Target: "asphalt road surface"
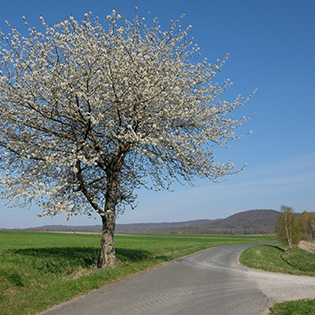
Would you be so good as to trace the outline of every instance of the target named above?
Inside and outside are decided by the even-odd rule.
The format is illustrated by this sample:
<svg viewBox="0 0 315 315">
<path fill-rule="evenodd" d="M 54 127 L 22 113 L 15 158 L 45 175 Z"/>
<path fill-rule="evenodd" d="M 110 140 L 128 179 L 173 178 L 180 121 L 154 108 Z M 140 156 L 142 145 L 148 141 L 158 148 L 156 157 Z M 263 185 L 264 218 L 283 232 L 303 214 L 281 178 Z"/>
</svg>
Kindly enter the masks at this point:
<svg viewBox="0 0 315 315">
<path fill-rule="evenodd" d="M 141 272 L 133 276 L 89 293 L 85 295 L 54 307 L 40 314 L 45 315 L 131 315 L 135 314 L 152 315 L 166 315 L 170 314 L 191 315 L 200 314 L 223 315 L 252 315 L 267 314 L 269 304 L 272 302 L 271 298 L 264 294 L 255 280 L 249 276 L 248 269 L 238 263 L 238 256 L 242 250 L 252 245 L 235 245 L 218 247 L 207 250 L 172 261 L 147 271 Z"/>
</svg>

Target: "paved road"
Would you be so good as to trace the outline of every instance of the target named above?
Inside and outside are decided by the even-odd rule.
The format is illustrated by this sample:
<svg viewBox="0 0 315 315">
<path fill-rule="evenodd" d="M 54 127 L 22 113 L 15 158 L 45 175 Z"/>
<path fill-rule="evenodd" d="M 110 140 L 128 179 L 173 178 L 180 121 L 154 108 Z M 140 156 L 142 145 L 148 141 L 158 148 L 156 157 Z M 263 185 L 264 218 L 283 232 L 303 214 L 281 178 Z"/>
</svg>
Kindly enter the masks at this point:
<svg viewBox="0 0 315 315">
<path fill-rule="evenodd" d="M 248 270 L 236 262 L 239 253 L 251 245 L 237 245 L 235 246 L 217 247 L 166 263 L 151 270 L 139 273 L 134 276 L 107 286 L 42 313 L 42 315 L 98 315 L 102 314 L 111 315 L 131 315 L 135 314 L 152 315 L 166 315 L 171 314 L 190 315 L 194 314 L 229 315 L 254 315 L 265 314 L 271 301 L 259 288 L 255 281 L 248 277 Z"/>
</svg>

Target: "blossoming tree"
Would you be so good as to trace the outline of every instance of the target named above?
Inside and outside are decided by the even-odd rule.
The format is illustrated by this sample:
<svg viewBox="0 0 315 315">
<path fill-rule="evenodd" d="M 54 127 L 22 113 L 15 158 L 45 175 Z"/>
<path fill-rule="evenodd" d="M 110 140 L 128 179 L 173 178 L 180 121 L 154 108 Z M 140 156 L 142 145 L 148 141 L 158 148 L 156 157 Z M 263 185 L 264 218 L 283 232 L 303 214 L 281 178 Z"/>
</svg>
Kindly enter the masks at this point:
<svg viewBox="0 0 315 315">
<path fill-rule="evenodd" d="M 195 177 L 207 178 L 215 182 L 223 176 L 228 176 L 238 172 L 232 162 L 221 164 L 214 160 L 213 145 L 227 147 L 228 142 L 240 137 L 234 130 L 249 118 L 234 119 L 232 114 L 249 99 L 239 97 L 231 102 L 220 100 L 220 95 L 230 84 L 228 80 L 221 85 L 212 82 L 213 78 L 220 70 L 226 59 L 210 66 L 206 60 L 200 62 L 196 60 L 198 48 L 187 35 L 188 29 L 182 30 L 178 21 L 172 22 L 168 31 L 162 32 L 155 18 L 149 27 L 136 14 L 134 20 L 130 22 L 114 11 L 106 19 L 106 29 L 90 12 L 80 23 L 72 17 L 51 27 L 42 19 L 43 33 L 34 28 L 28 28 L 28 35 L 24 36 L 8 24 L 11 32 L 6 35 L 1 31 L 0 64 L 0 176 L 3 197 L 16 200 L 21 205 L 34 201 L 43 209 L 43 215 L 53 216 L 66 211 L 67 215 L 98 213 L 103 221 L 100 263 L 102 267 L 112 265 L 115 260 L 114 233 L 116 215 L 128 204 L 132 206 L 136 198 L 135 189 L 142 187 L 158 190 L 167 189 L 174 180 L 191 183 Z"/>
</svg>

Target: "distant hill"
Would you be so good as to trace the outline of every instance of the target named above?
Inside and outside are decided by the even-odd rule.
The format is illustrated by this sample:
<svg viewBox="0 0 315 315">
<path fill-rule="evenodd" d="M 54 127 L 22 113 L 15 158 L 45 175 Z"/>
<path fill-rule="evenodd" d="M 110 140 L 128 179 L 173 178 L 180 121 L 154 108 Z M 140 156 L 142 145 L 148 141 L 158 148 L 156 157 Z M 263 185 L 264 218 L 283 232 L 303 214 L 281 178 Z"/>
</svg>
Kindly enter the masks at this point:
<svg viewBox="0 0 315 315">
<path fill-rule="evenodd" d="M 129 224 L 117 225 L 116 232 L 127 233 L 172 233 L 195 234 L 270 234 L 274 233 L 274 227 L 276 223 L 279 212 L 274 210 L 268 210 L 263 209 L 259 210 L 251 210 L 238 213 L 224 219 L 208 220 L 202 220 L 168 223 L 157 223 L 135 224 Z"/>
<path fill-rule="evenodd" d="M 127 224 L 116 224 L 116 233 L 169 233 L 173 234 L 177 233 L 188 234 L 270 234 L 274 233 L 274 228 L 279 212 L 274 210 L 266 209 L 262 209 L 258 210 L 251 210 L 237 213 L 224 219 L 208 220 L 198 220 L 179 222 L 149 223 Z M 101 232 L 101 225 L 87 226 L 75 226 L 53 225 L 32 228 L 22 230 L 25 231 L 56 231 L 93 232 Z"/>
</svg>

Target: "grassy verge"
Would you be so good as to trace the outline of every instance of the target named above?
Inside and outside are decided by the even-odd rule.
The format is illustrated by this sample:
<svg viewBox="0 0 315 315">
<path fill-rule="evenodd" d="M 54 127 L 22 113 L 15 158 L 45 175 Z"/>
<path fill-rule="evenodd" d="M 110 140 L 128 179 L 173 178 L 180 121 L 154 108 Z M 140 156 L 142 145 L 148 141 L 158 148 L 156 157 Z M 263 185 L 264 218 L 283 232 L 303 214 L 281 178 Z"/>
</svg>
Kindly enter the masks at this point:
<svg viewBox="0 0 315 315">
<path fill-rule="evenodd" d="M 242 254 L 240 258 L 241 263 L 251 268 L 260 269 L 273 272 L 278 272 L 291 274 L 296 275 L 302 275 L 315 276 L 315 254 L 308 253 L 296 247 L 288 251 L 286 251 L 281 243 L 274 244 L 262 246 L 247 248 Z"/>
<path fill-rule="evenodd" d="M 296 300 L 298 301 L 293 301 L 275 304 L 271 309 L 270 307 L 270 314 L 273 315 L 314 315 L 315 313 L 315 300 Z"/>
<path fill-rule="evenodd" d="M 281 243 L 276 243 L 276 244 L 254 247 L 245 250 L 240 257 L 240 262 L 249 267 L 274 272 L 279 272 L 296 275 L 300 275 L 315 276 L 315 254 L 312 254 L 295 247 L 290 250 L 286 251 Z M 272 315 L 311 315 L 315 314 L 315 300 L 300 300 L 296 301 L 293 301 L 275 304 L 270 310 Z"/>
<path fill-rule="evenodd" d="M 117 264 L 112 268 L 96 269 L 96 262 L 99 254 L 100 236 L 89 234 L 78 234 L 15 232 L 0 232 L 0 304 L 1 314 L 5 315 L 34 314 L 51 306 L 72 298 L 80 293 L 84 293 L 125 277 L 129 275 L 169 260 L 208 248 L 223 245 L 254 243 L 272 240 L 271 236 L 221 236 L 187 235 L 145 235 L 141 234 L 125 235 L 116 235 Z"/>
</svg>

